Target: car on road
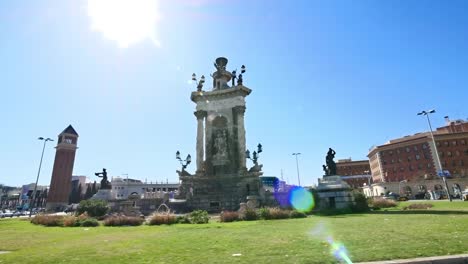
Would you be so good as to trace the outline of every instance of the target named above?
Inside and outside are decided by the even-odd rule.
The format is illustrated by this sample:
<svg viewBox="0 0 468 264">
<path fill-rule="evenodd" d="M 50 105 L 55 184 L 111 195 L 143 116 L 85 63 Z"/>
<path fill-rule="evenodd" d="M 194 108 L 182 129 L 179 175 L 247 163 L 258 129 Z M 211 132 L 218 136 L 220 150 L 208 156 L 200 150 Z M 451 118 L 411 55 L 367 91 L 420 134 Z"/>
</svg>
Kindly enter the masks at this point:
<svg viewBox="0 0 468 264">
<path fill-rule="evenodd" d="M 1 216 L 1 218 L 10 217 L 10 218 L 13 217 L 13 212 L 12 212 L 9 210 L 4 210 Z"/>
</svg>

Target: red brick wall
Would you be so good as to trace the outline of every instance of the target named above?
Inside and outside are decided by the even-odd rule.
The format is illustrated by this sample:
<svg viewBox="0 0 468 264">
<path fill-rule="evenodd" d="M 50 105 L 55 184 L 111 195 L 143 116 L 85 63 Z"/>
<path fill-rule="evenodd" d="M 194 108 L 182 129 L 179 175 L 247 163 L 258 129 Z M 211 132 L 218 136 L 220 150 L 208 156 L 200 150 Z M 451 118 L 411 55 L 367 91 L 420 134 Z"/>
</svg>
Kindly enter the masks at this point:
<svg viewBox="0 0 468 264">
<path fill-rule="evenodd" d="M 76 150 L 65 149 L 58 147 L 56 152 L 52 175 L 50 187 L 47 202 L 68 203 L 69 197 L 71 190 L 71 181 L 74 163 L 75 155 Z"/>
</svg>

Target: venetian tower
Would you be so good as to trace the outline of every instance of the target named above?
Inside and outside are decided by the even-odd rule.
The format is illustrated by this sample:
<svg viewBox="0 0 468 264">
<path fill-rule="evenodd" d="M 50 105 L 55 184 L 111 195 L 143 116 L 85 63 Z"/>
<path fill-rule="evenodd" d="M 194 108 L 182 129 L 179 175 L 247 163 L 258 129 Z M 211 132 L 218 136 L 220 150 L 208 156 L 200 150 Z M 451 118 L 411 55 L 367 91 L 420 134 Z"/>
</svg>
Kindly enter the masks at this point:
<svg viewBox="0 0 468 264">
<path fill-rule="evenodd" d="M 246 133 L 244 123 L 244 116 L 246 108 L 245 99 L 252 91 L 243 85 L 242 74 L 237 77 L 236 72 L 226 71 L 227 59 L 220 56 L 215 63 L 216 71 L 211 75 L 213 79 L 211 91 L 203 91 L 204 76 L 198 84 L 197 91 L 192 92 L 191 99 L 196 105 L 195 116 L 197 120 L 196 153 L 196 172 L 194 176 L 183 170 L 179 172 L 181 183 L 181 194 L 187 201 L 188 206 L 194 209 L 202 209 L 210 211 L 235 210 L 239 208 L 240 203 L 245 202 L 249 199 L 256 199 L 259 193 L 260 183 L 259 179 L 261 166 L 257 165 L 248 170 L 246 166 Z M 244 65 L 241 69 L 244 74 Z"/>
<path fill-rule="evenodd" d="M 47 210 L 61 210 L 63 207 L 68 205 L 69 197 L 71 190 L 71 182 L 77 144 L 78 134 L 70 124 L 63 132 L 58 135 L 58 142 L 56 148 L 56 152 L 53 169 L 47 203 Z"/>
</svg>

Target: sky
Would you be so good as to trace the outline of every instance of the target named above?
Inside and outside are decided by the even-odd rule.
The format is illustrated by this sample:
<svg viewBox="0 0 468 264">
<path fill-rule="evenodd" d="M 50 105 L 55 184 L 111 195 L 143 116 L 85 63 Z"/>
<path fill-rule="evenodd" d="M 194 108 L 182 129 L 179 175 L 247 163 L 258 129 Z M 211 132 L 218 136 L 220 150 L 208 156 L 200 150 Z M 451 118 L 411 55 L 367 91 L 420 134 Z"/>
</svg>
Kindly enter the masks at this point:
<svg viewBox="0 0 468 264">
<path fill-rule="evenodd" d="M 0 121 L 0 183 L 17 186 L 34 182 L 37 175 L 43 142 L 37 137 L 49 137 L 55 140 L 46 145 L 39 181 L 41 185 L 50 185 L 57 135 L 71 123 L 79 135 L 73 175 L 87 175 L 91 181 L 100 180 L 93 174 L 106 167 L 110 176 L 123 176 L 140 180 L 177 182 L 180 165 L 175 158 L 175 151 L 195 156 L 196 129 L 195 106 L 189 94 L 197 88 L 189 81 L 192 74 L 209 76 L 214 70 L 213 61 L 221 55 L 229 59 L 227 70 L 239 69 L 243 63 L 247 68 L 243 84 L 253 90 L 247 98 L 245 118 L 247 148 L 253 151 L 259 142 L 264 146 L 259 161 L 263 166 L 264 175 L 282 177 L 293 185 L 299 183 L 293 152 L 299 152 L 299 175 L 302 186 L 316 184 L 323 173 L 322 169 L 329 146 L 335 149 L 337 158 L 367 159 L 368 149 L 389 140 L 427 130 L 427 121 L 415 114 L 422 110 L 437 109 L 431 117 L 434 127 L 442 126 L 446 115 L 453 119 L 467 119 L 468 79 L 468 1 L 416 1 L 396 0 L 392 1 L 230 0 L 134 0 L 132 6 L 120 6 L 116 0 L 1 1 L 0 6 Z M 187 167 L 189 172 L 196 171 L 194 162 Z"/>
</svg>

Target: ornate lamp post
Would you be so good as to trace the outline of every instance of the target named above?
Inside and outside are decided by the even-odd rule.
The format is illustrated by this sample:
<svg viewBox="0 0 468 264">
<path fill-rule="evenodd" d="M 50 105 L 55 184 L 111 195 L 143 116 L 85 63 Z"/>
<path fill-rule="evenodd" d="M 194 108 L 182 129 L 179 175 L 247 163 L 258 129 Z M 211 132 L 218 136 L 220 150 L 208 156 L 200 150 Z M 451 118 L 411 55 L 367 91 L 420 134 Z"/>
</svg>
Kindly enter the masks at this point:
<svg viewBox="0 0 468 264">
<path fill-rule="evenodd" d="M 180 162 L 182 167 L 182 171 L 184 171 L 191 162 L 191 156 L 192 155 L 188 154 L 185 160 L 182 160 L 180 156 L 180 152 L 178 150 L 176 153 L 176 159 Z"/>
<path fill-rule="evenodd" d="M 197 85 L 197 91 L 200 92 L 202 91 L 203 85 L 205 82 L 205 77 L 203 74 L 198 82 L 197 79 L 197 78 L 195 73 L 193 73 L 192 76 L 192 81 L 194 81 Z"/>
<path fill-rule="evenodd" d="M 259 165 L 258 164 L 259 153 L 261 153 L 263 151 L 262 146 L 260 143 L 257 145 L 257 151 L 254 151 L 252 154 L 252 158 L 250 155 L 250 151 L 247 149 L 245 153 L 246 154 L 246 158 L 251 159 L 255 166 Z"/>
<path fill-rule="evenodd" d="M 435 113 L 434 109 L 431 110 L 418 112 L 417 115 L 422 115 L 426 116 L 430 130 L 431 137 L 434 145 L 436 162 L 439 169 L 439 171 L 437 171 L 437 174 L 442 177 L 444 183 L 448 198 L 451 203 L 452 199 L 449 190 L 446 178 L 446 176 L 443 170 L 441 162 L 439 156 L 432 128 L 429 117 L 429 114 Z"/>
<path fill-rule="evenodd" d="M 49 141 L 54 141 L 50 138 L 47 138 L 39 137 L 38 140 L 43 140 L 44 142 L 41 157 L 38 172 L 36 179 L 36 181 L 32 195 L 31 199 L 30 200 L 29 216 L 30 218 L 32 214 L 32 210 L 34 205 L 34 201 L 37 189 L 38 180 L 40 175 L 41 167 L 43 159 L 44 152 L 46 144 Z"/>
<path fill-rule="evenodd" d="M 298 155 L 301 155 L 301 153 L 292 153 L 292 155 L 294 155 L 296 159 L 297 173 L 298 181 L 298 185 L 301 186 L 299 172 L 298 159 Z"/>
<path fill-rule="evenodd" d="M 245 65 L 242 65 L 241 68 L 241 73 L 237 78 L 236 71 L 237 73 L 237 69 L 233 71 L 231 75 L 232 79 L 232 86 L 235 86 L 235 79 L 237 79 L 238 80 L 237 85 L 241 85 L 243 84 L 243 80 L 242 75 L 243 74 L 246 72 L 246 68 Z"/>
</svg>

